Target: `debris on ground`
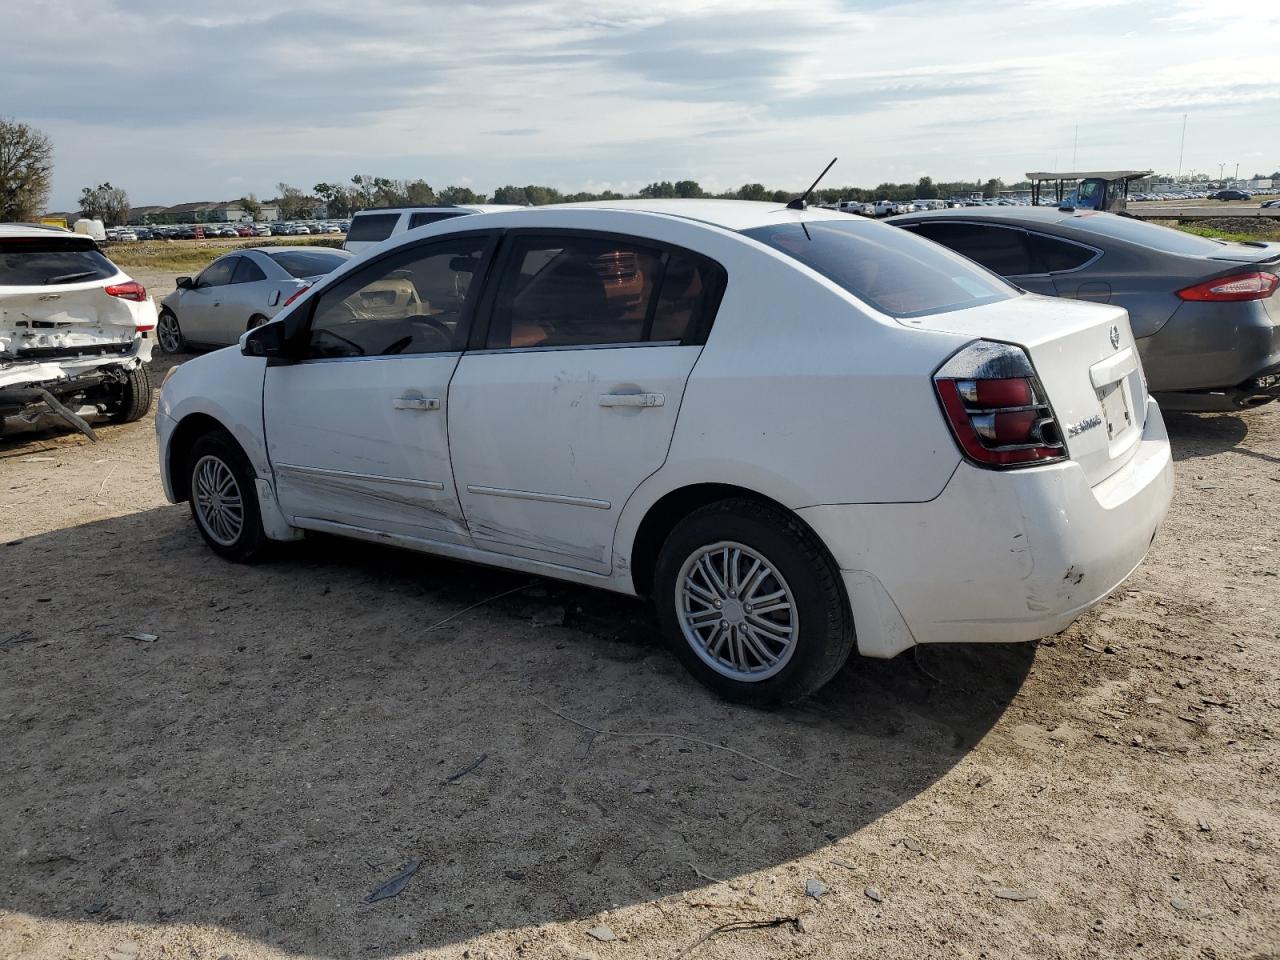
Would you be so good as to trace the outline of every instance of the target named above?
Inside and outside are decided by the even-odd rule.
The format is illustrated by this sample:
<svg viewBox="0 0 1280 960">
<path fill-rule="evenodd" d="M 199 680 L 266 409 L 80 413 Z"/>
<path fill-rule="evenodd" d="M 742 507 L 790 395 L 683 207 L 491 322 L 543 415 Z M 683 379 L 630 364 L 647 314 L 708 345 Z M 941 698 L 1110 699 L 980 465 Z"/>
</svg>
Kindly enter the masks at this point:
<svg viewBox="0 0 1280 960">
<path fill-rule="evenodd" d="M 406 887 L 421 865 L 421 860 L 413 859 L 401 871 L 376 889 L 366 898 L 367 904 L 398 896 Z"/>
<path fill-rule="evenodd" d="M 487 758 L 487 753 L 482 753 L 470 763 L 450 776 L 446 778 L 445 783 L 453 783 L 459 780 L 478 768 Z"/>
<path fill-rule="evenodd" d="M 806 895 L 820 902 L 823 896 L 830 892 L 829 887 L 821 881 L 817 879 L 810 879 L 806 881 L 805 891 Z"/>
<path fill-rule="evenodd" d="M 608 926 L 600 925 L 585 930 L 586 935 L 600 942 L 611 942 L 617 939 L 613 931 Z"/>
<path fill-rule="evenodd" d="M 1000 899 L 1017 902 L 1039 899 L 1039 894 L 1035 891 L 1023 888 L 1009 887 L 997 887 L 992 890 L 993 895 Z"/>
<path fill-rule="evenodd" d="M 880 890 L 875 887 L 869 886 L 864 889 L 864 896 L 876 903 L 881 903 L 883 900 L 883 896 Z"/>
<path fill-rule="evenodd" d="M 124 635 L 122 639 L 129 639 L 149 643 L 158 641 L 158 635 L 142 632 L 137 632 Z"/>
</svg>

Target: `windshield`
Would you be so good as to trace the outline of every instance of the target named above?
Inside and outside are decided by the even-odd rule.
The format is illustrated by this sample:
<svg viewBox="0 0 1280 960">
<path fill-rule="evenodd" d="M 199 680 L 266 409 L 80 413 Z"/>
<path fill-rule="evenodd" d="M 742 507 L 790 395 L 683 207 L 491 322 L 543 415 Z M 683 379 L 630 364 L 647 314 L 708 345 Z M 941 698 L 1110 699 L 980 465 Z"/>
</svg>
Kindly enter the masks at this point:
<svg viewBox="0 0 1280 960">
<path fill-rule="evenodd" d="M 857 220 L 833 220 L 780 224 L 746 230 L 744 234 L 786 254 L 829 279 L 880 312 L 896 317 L 910 317 L 961 309 L 1013 298 L 1020 293 L 1005 281 L 941 246 L 905 231 Z"/>
<path fill-rule="evenodd" d="M 266 254 L 294 278 L 305 278 L 327 274 L 350 259 L 350 254 L 334 250 L 327 250 L 322 252 L 300 251 L 270 252 Z"/>
<path fill-rule="evenodd" d="M 80 283 L 114 277 L 119 271 L 96 247 L 91 240 L 67 237 L 31 238 L 14 237 L 0 240 L 0 286 L 26 286 Z"/>
</svg>

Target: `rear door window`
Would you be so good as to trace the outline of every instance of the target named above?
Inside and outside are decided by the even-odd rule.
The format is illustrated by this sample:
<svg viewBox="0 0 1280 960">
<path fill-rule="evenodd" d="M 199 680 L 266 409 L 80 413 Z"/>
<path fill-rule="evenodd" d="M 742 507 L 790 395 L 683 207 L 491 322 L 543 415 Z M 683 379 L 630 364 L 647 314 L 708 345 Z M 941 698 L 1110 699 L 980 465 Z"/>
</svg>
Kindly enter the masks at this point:
<svg viewBox="0 0 1280 960">
<path fill-rule="evenodd" d="M 1098 255 L 1094 249 L 1068 241 L 1038 233 L 1029 231 L 1027 235 L 1033 261 L 1036 265 L 1036 272 L 1053 273 L 1070 271 L 1082 267 Z"/>
<path fill-rule="evenodd" d="M 907 230 L 854 218 L 786 223 L 745 230 L 744 234 L 788 255 L 832 281 L 877 310 L 894 317 L 911 317 L 967 308 L 1020 296 L 1018 290 L 958 255 Z"/>
<path fill-rule="evenodd" d="M 0 286 L 29 286 L 80 283 L 111 278 L 119 271 L 96 247 L 91 240 L 68 237 L 52 236 L 48 238 L 11 238 L 0 240 Z"/>
<path fill-rule="evenodd" d="M 704 337 L 723 288 L 724 269 L 703 258 L 646 241 L 612 237 L 562 235 L 517 235 L 505 260 L 484 345 L 488 349 L 508 349 L 695 342 Z"/>
<path fill-rule="evenodd" d="M 1019 229 L 988 224 L 957 222 L 925 222 L 916 227 L 916 232 L 961 254 L 1002 276 L 1015 276 L 1041 272 L 1033 263 L 1026 231 Z"/>
<path fill-rule="evenodd" d="M 389 237 L 392 233 L 400 217 L 400 213 L 381 213 L 377 214 L 359 214 L 354 217 L 346 237 L 347 241 L 379 242 Z"/>
<path fill-rule="evenodd" d="M 237 284 L 265 280 L 266 276 L 260 267 L 247 256 L 242 256 L 234 270 L 231 282 Z"/>
</svg>

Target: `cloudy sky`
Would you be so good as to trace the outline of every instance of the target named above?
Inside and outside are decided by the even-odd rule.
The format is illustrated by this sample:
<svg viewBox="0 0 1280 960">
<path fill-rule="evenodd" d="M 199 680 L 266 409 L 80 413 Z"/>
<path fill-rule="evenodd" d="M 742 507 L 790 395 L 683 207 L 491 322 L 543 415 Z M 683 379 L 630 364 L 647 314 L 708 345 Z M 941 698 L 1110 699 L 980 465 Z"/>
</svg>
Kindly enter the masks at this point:
<svg viewBox="0 0 1280 960">
<path fill-rule="evenodd" d="M 31 122 L 52 135 L 56 151 L 54 209 L 69 209 L 83 185 L 108 180 L 127 189 L 135 204 L 272 196 L 280 179 L 305 187 L 360 172 L 491 190 L 502 183 L 543 183 L 570 189 L 635 189 L 653 180 L 691 178 L 717 190 L 753 181 L 802 189 L 833 154 L 841 157 L 828 185 L 915 179 L 1018 178 L 1029 169 L 1078 166 L 1177 169 L 1183 113 L 1189 114 L 1183 170 L 1256 172 L 1280 168 L 1280 9 L 1273 4 L 1226 5 L 1219 0 L 1031 0 L 928 0 L 900 4 L 867 0 L 610 0 L 490 0 L 482 3 L 393 0 L 218 0 L 27 0 L 6 5 L 6 49 L 0 61 L 0 114 Z"/>
</svg>

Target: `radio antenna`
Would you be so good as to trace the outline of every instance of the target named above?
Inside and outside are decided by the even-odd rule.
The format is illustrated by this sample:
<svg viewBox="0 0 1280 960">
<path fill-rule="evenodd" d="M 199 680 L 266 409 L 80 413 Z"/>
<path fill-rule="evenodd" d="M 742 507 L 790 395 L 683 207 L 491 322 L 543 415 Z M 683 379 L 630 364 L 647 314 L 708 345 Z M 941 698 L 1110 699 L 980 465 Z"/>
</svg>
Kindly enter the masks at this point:
<svg viewBox="0 0 1280 960">
<path fill-rule="evenodd" d="M 833 157 L 832 161 L 828 164 L 806 191 L 799 197 L 792 200 L 786 205 L 788 209 L 802 210 L 806 209 L 808 199 L 820 181 L 824 178 L 826 174 L 837 161 L 838 158 Z"/>
</svg>

